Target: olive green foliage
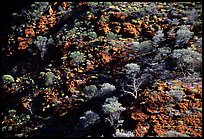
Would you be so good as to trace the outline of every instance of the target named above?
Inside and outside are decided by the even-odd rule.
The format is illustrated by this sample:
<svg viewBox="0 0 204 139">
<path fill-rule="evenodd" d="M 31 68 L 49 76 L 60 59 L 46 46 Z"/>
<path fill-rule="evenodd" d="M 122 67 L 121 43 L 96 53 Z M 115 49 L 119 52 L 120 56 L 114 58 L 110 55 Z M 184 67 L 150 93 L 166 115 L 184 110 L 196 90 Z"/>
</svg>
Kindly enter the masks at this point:
<svg viewBox="0 0 204 139">
<path fill-rule="evenodd" d="M 129 77 L 133 77 L 134 78 L 140 71 L 140 66 L 138 64 L 130 63 L 131 64 L 127 64 L 125 65 L 126 71 L 126 75 Z"/>
<path fill-rule="evenodd" d="M 141 42 L 139 46 L 139 50 L 143 53 L 147 53 L 151 51 L 153 49 L 152 46 L 151 42 L 149 41 L 144 41 L 142 42 Z"/>
<path fill-rule="evenodd" d="M 46 86 L 47 85 L 51 85 L 53 82 L 55 76 L 54 73 L 50 72 L 47 72 L 45 75 Z"/>
<path fill-rule="evenodd" d="M 176 45 L 182 45 L 188 43 L 188 42 L 193 35 L 194 33 L 190 31 L 191 30 L 187 27 L 189 26 L 183 25 L 182 25 L 178 31 L 176 33 Z"/>
<path fill-rule="evenodd" d="M 15 82 L 13 81 L 15 81 L 13 77 L 10 75 L 3 75 L 2 79 L 3 83 Z"/>
<path fill-rule="evenodd" d="M 70 56 L 72 58 L 72 62 L 77 65 L 78 65 L 84 61 L 84 54 L 82 52 L 78 51 L 75 51 L 71 53 Z"/>
<path fill-rule="evenodd" d="M 91 98 L 95 96 L 97 91 L 98 91 L 97 87 L 94 85 L 88 85 L 90 86 L 86 86 L 84 89 L 86 99 L 87 98 Z"/>
<path fill-rule="evenodd" d="M 118 102 L 118 98 L 116 97 L 112 97 L 110 98 L 106 98 L 104 105 L 102 107 L 105 114 L 109 114 L 117 112 L 121 112 L 125 110 L 127 108 L 122 107 L 122 104 Z"/>
<path fill-rule="evenodd" d="M 183 71 L 184 72 L 194 72 L 196 71 L 201 73 L 202 71 L 202 54 L 199 53 L 195 51 L 188 49 L 177 49 L 173 51 L 172 56 L 175 60 L 176 58 L 176 63 L 177 67 L 181 68 Z"/>
<path fill-rule="evenodd" d="M 96 39 L 97 37 L 97 36 L 96 32 L 89 32 L 88 34 L 88 38 L 92 40 L 92 39 Z"/>
<path fill-rule="evenodd" d="M 107 38 L 112 39 L 117 39 L 118 38 L 116 33 L 115 35 L 113 32 L 108 32 L 107 34 Z"/>
</svg>

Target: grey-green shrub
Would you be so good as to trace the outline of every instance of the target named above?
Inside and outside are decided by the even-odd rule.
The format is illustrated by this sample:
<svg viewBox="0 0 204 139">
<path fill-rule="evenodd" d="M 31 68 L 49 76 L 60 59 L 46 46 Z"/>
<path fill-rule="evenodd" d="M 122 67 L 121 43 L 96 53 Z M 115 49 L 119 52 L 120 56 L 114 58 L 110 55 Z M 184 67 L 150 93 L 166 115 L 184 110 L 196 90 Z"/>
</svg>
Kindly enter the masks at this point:
<svg viewBox="0 0 204 139">
<path fill-rule="evenodd" d="M 129 63 L 131 64 L 126 64 L 125 67 L 126 71 L 126 75 L 129 77 L 133 77 L 132 78 L 136 76 L 140 71 L 140 66 L 139 65 L 134 63 Z"/>
<path fill-rule="evenodd" d="M 83 113 L 85 114 L 81 117 L 80 118 L 80 125 L 84 125 L 82 126 L 86 128 L 92 126 L 101 120 L 100 119 L 100 118 L 98 114 L 90 110 Z"/>
<path fill-rule="evenodd" d="M 193 35 L 194 33 L 190 31 L 191 30 L 187 27 L 189 26 L 183 25 L 179 27 L 181 28 L 176 32 L 176 46 L 180 46 L 185 44 L 188 43 L 188 42 Z"/>
<path fill-rule="evenodd" d="M 198 19 L 199 15 L 196 9 L 194 7 L 193 9 L 187 12 L 188 21 L 186 22 L 190 23 L 193 23 Z"/>
<path fill-rule="evenodd" d="M 140 43 L 139 46 L 139 50 L 142 54 L 145 53 L 143 54 L 150 52 L 152 49 L 153 51 L 152 45 L 150 41 L 144 41 Z"/>
<path fill-rule="evenodd" d="M 47 49 L 48 45 L 53 43 L 54 42 L 52 38 L 51 39 L 51 35 L 49 39 L 48 38 L 44 36 L 45 37 L 41 36 L 38 36 L 34 41 L 33 43 L 37 46 L 41 53 L 41 58 L 44 59 L 45 54 L 47 51 Z"/>
<path fill-rule="evenodd" d="M 160 42 L 164 41 L 164 32 L 163 34 L 162 30 L 158 30 L 156 34 L 153 38 L 153 43 L 156 44 L 160 43 Z"/>
<path fill-rule="evenodd" d="M 92 32 L 94 31 L 88 33 L 88 38 L 92 40 L 97 38 L 97 36 L 96 32 Z"/>
<path fill-rule="evenodd" d="M 84 89 L 85 95 L 86 98 L 90 99 L 97 95 L 98 94 L 96 94 L 98 90 L 96 86 L 94 85 L 88 85 L 90 86 L 86 86 Z"/>
<path fill-rule="evenodd" d="M 70 56 L 72 58 L 72 62 L 77 65 L 78 65 L 84 61 L 84 54 L 82 52 L 78 51 L 75 51 L 71 53 Z"/>
<path fill-rule="evenodd" d="M 112 126 L 115 128 L 116 128 L 120 125 L 119 121 L 121 121 L 120 118 L 121 112 L 127 109 L 123 107 L 122 108 L 122 104 L 118 102 L 118 98 L 114 96 L 113 97 L 107 98 L 106 98 L 105 102 L 102 106 L 103 113 L 105 114 L 105 120 L 109 122 L 111 125 Z"/>
<path fill-rule="evenodd" d="M 7 83 L 14 82 L 15 81 L 13 77 L 10 75 L 3 75 L 2 78 L 3 83 Z"/>
<path fill-rule="evenodd" d="M 55 77 L 54 73 L 50 72 L 47 72 L 45 75 L 46 86 L 47 85 L 51 85 L 52 84 Z"/>
<path fill-rule="evenodd" d="M 189 71 L 194 72 L 200 72 L 201 74 L 202 70 L 202 54 L 199 53 L 190 49 L 175 49 L 172 54 L 172 58 L 176 59 L 176 64 L 178 68 L 182 68 L 184 71 L 185 72 Z"/>
<path fill-rule="evenodd" d="M 195 46 L 198 47 L 202 47 L 202 37 L 198 38 L 199 39 L 195 42 Z"/>
<path fill-rule="evenodd" d="M 173 19 L 171 23 L 173 25 L 178 25 L 180 23 L 178 19 Z"/>
<path fill-rule="evenodd" d="M 114 136 L 112 137 L 135 137 L 134 133 L 130 131 L 126 131 L 122 129 L 120 130 L 116 130 L 116 133 L 112 135 Z"/>
<path fill-rule="evenodd" d="M 174 130 L 169 130 L 171 131 L 168 131 L 165 133 L 159 136 L 162 137 L 191 137 L 189 135 L 185 134 L 183 134 Z"/>
<path fill-rule="evenodd" d="M 99 94 L 102 95 L 106 95 L 116 90 L 115 86 L 111 84 L 107 83 L 103 83 L 101 86 L 100 91 L 99 89 Z"/>
<path fill-rule="evenodd" d="M 106 36 L 108 37 L 106 38 L 113 40 L 117 38 L 117 34 L 115 34 L 112 32 L 108 32 Z"/>
<path fill-rule="evenodd" d="M 114 96 L 110 98 L 106 98 L 105 102 L 102 107 L 103 109 L 104 114 L 111 114 L 116 112 L 120 112 L 119 113 L 125 110 L 127 108 L 122 107 L 122 104 L 118 102 L 118 98 Z"/>
</svg>

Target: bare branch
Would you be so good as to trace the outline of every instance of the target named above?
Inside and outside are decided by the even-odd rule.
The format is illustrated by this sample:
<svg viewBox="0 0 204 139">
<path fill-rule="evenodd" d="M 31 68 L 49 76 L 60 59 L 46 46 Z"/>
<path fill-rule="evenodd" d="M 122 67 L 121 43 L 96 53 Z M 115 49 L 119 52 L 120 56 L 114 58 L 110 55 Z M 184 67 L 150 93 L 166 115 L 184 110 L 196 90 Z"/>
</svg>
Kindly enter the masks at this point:
<svg viewBox="0 0 204 139">
<path fill-rule="evenodd" d="M 123 93 L 124 92 L 127 94 L 129 94 L 132 95 L 136 100 L 137 98 L 134 93 L 130 92 L 131 91 L 126 91 L 124 88 L 124 86 L 122 86 Z"/>
<path fill-rule="evenodd" d="M 133 81 L 134 89 L 136 98 L 137 100 L 137 92 L 136 83 L 136 79 L 134 77 L 134 83 Z"/>
</svg>

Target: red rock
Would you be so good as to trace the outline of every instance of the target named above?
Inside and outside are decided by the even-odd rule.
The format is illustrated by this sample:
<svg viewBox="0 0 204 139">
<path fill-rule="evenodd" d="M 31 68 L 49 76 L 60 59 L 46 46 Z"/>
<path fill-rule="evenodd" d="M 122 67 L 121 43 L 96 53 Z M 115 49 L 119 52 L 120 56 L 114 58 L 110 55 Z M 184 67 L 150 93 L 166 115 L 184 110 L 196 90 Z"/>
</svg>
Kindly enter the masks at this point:
<svg viewBox="0 0 204 139">
<path fill-rule="evenodd" d="M 140 124 L 142 123 L 138 123 L 138 125 L 136 127 L 134 131 L 136 136 L 141 137 L 143 137 L 148 131 L 150 127 L 151 126 L 147 126 Z"/>
<path fill-rule="evenodd" d="M 188 104 L 186 103 L 177 103 L 174 108 L 180 110 L 180 112 L 183 112 L 188 109 Z"/>
<path fill-rule="evenodd" d="M 23 42 L 19 42 L 19 44 L 18 49 L 23 50 L 27 48 L 28 48 L 27 42 L 25 41 L 21 41 Z"/>
<path fill-rule="evenodd" d="M 136 30 L 136 26 L 133 24 L 126 22 L 122 24 L 123 26 L 123 35 L 129 37 L 134 37 L 139 35 L 139 32 Z"/>
<path fill-rule="evenodd" d="M 98 22 L 98 27 L 99 25 L 98 30 L 98 32 L 103 35 L 106 35 L 110 30 L 110 29 L 107 23 L 103 22 Z"/>
<path fill-rule="evenodd" d="M 123 13 L 121 12 L 114 12 L 113 15 L 114 18 L 119 19 L 122 21 L 124 21 L 127 16 Z"/>
<path fill-rule="evenodd" d="M 187 98 L 191 100 L 194 100 L 195 98 L 195 94 L 190 94 L 192 95 L 188 95 Z"/>
<path fill-rule="evenodd" d="M 196 98 L 202 99 L 202 92 L 199 91 L 195 93 L 195 98 Z"/>
<path fill-rule="evenodd" d="M 197 117 L 202 119 L 202 113 L 198 113 Z"/>
<path fill-rule="evenodd" d="M 138 112 L 131 115 L 131 117 L 132 119 L 140 122 L 145 122 L 145 120 L 146 120 L 148 116 L 145 114 L 141 112 Z"/>
<path fill-rule="evenodd" d="M 160 127 L 163 127 L 158 123 L 157 122 L 154 126 L 154 132 L 158 135 L 164 134 L 166 131 Z"/>
</svg>

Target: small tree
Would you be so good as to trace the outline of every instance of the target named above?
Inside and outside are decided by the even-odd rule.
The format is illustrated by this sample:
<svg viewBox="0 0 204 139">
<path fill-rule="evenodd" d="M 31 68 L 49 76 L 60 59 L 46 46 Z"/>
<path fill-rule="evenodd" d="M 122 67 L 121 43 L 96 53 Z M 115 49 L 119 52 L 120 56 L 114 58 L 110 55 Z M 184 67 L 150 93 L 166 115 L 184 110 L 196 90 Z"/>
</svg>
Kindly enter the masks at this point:
<svg viewBox="0 0 204 139">
<path fill-rule="evenodd" d="M 109 116 L 105 119 L 110 122 L 110 124 L 116 128 L 118 125 L 120 117 L 122 111 L 126 110 L 126 108 L 122 107 L 122 104 L 118 102 L 118 98 L 113 96 L 114 97 L 108 98 L 106 98 L 105 102 L 102 106 L 102 107 L 104 114 L 108 115 Z"/>
<path fill-rule="evenodd" d="M 124 88 L 124 84 L 123 82 L 122 88 L 125 93 L 130 94 L 136 99 L 137 99 L 139 88 L 143 82 L 144 80 L 144 76 L 142 76 L 138 77 L 138 76 L 141 72 L 140 70 L 140 66 L 138 64 L 130 63 L 131 64 L 127 64 L 125 65 L 126 71 L 126 76 L 128 80 L 128 83 L 130 80 L 132 84 L 130 85 L 126 84 L 127 87 L 131 89 L 131 91 L 126 91 Z"/>
</svg>

